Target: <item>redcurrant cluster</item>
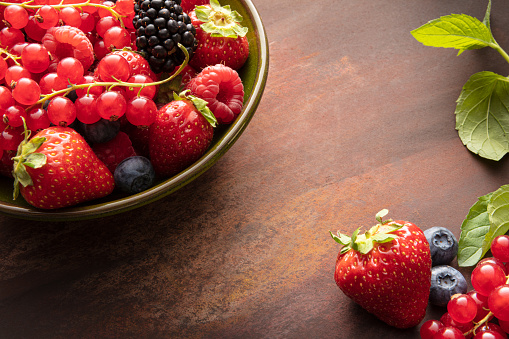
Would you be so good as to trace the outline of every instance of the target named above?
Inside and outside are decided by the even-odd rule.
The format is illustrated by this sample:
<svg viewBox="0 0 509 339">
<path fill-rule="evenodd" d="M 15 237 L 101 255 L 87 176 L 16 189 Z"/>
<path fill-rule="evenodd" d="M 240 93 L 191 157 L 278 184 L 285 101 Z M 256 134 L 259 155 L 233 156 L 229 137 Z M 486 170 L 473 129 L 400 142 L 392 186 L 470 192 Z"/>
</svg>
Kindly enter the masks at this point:
<svg viewBox="0 0 509 339">
<path fill-rule="evenodd" d="M 68 126 L 77 120 L 85 124 L 93 124 L 101 119 L 116 120 L 125 115 L 126 120 L 135 126 L 148 126 L 154 121 L 157 109 L 154 99 L 159 84 L 171 80 L 172 76 L 160 82 L 150 68 L 147 61 L 136 52 L 135 40 L 136 36 L 132 22 L 134 15 L 134 2 L 130 0 L 105 1 L 99 0 L 34 0 L 29 2 L 17 3 L 0 2 L 0 20 L 5 27 L 0 27 L 0 142 L 0 151 L 15 151 L 23 138 L 23 119 L 30 130 L 35 131 L 54 125 Z"/>
<path fill-rule="evenodd" d="M 479 261 L 471 275 L 471 282 L 474 289 L 465 294 L 454 294 L 447 305 L 447 312 L 438 320 L 428 320 L 421 326 L 420 333 L 422 339 L 453 339 L 462 338 L 485 339 L 507 339 L 509 331 L 509 235 L 496 236 L 491 245 L 491 252 L 493 256 Z"/>
</svg>

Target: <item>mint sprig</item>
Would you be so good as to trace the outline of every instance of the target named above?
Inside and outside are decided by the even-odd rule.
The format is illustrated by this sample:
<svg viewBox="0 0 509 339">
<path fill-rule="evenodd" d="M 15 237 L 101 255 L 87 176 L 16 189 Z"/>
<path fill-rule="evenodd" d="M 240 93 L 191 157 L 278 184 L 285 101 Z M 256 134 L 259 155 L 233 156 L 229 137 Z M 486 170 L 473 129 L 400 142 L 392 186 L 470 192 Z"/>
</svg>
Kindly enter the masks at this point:
<svg viewBox="0 0 509 339">
<path fill-rule="evenodd" d="M 458 266 L 474 266 L 488 251 L 494 238 L 509 232 L 509 185 L 504 185 L 494 192 L 488 194 L 479 198 L 477 202 L 471 207 L 468 214 L 462 224 L 460 238 L 459 237 L 458 262 Z"/>
<path fill-rule="evenodd" d="M 456 118 L 456 128 L 463 143 L 470 151 L 484 158 L 499 161 L 509 150 L 509 78 L 487 71 L 473 74 L 464 86 L 458 99 L 455 112 Z M 410 32 L 416 40 L 427 46 L 458 49 L 458 56 L 465 51 L 489 47 L 498 51 L 507 62 L 509 62 L 509 56 L 496 41 L 492 33 L 490 20 L 491 4 L 490 0 L 483 21 L 465 14 L 454 14 L 443 16 L 438 19 L 433 20 Z"/>
</svg>

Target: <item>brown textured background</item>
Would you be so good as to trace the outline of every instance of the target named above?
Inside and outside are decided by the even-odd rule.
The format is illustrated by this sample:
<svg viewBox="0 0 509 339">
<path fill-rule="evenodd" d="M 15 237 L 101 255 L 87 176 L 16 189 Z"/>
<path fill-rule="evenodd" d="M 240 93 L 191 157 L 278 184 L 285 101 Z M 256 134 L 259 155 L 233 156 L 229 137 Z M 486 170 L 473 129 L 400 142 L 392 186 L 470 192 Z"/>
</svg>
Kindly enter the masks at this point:
<svg viewBox="0 0 509 339">
<path fill-rule="evenodd" d="M 56 223 L 26 221 L 0 216 L 0 338 L 418 338 L 418 327 L 404 331 L 389 328 L 346 298 L 336 287 L 332 275 L 339 246 L 329 237 L 328 230 L 350 232 L 360 226 L 371 227 L 376 212 L 386 207 L 391 218 L 411 220 L 423 229 L 438 225 L 450 227 L 458 237 L 460 224 L 476 198 L 509 183 L 507 158 L 497 163 L 475 157 L 462 145 L 454 128 L 455 102 L 465 81 L 477 71 L 488 70 L 508 75 L 509 65 L 493 50 L 468 51 L 457 58 L 455 51 L 421 46 L 408 32 L 430 20 L 450 13 L 465 13 L 482 19 L 488 1 L 322 0 L 318 1 L 254 0 L 267 30 L 270 44 L 270 70 L 264 97 L 250 125 L 230 151 L 204 175 L 171 196 L 134 211 L 97 220 Z M 509 2 L 494 0 L 492 22 L 495 37 L 502 46 L 509 50 Z M 430 307 L 426 318 L 438 318 L 445 310 Z"/>
</svg>

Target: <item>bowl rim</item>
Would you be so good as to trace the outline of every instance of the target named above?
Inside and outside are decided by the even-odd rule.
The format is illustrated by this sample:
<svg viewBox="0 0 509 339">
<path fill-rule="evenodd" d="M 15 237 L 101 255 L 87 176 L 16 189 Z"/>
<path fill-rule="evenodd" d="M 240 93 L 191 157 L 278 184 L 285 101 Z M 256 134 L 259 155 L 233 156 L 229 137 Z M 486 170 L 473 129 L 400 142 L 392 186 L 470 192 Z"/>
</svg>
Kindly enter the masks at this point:
<svg viewBox="0 0 509 339">
<path fill-rule="evenodd" d="M 24 219 L 34 220 L 63 221 L 93 219 L 124 212 L 148 204 L 172 193 L 189 183 L 209 169 L 233 144 L 244 131 L 255 112 L 264 90 L 268 74 L 269 62 L 269 47 L 266 32 L 260 16 L 255 6 L 251 0 L 238 0 L 247 10 L 255 32 L 255 36 L 258 41 L 258 65 L 253 88 L 240 114 L 224 136 L 195 163 L 180 173 L 140 193 L 115 200 L 88 206 L 84 205 L 56 210 L 40 210 L 33 207 L 25 207 L 4 202 L 0 206 L 0 213 Z"/>
</svg>

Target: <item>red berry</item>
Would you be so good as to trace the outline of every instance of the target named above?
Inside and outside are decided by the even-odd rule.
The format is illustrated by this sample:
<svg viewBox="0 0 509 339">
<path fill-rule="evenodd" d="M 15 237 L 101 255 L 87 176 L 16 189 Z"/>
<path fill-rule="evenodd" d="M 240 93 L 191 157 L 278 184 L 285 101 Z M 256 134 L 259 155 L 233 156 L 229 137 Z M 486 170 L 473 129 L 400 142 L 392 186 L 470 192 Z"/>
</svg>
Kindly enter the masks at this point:
<svg viewBox="0 0 509 339">
<path fill-rule="evenodd" d="M 149 126 L 155 121 L 157 113 L 157 107 L 153 100 L 145 97 L 134 97 L 127 103 L 126 116 L 127 120 L 132 124 L 136 126 Z"/>
<path fill-rule="evenodd" d="M 74 27 L 80 27 L 81 23 L 81 17 L 80 13 L 76 8 L 72 7 L 65 7 L 60 10 L 59 17 L 65 24 Z"/>
<path fill-rule="evenodd" d="M 30 16 L 29 19 L 27 26 L 25 28 L 25 32 L 30 39 L 40 42 L 44 36 L 46 32 L 46 29 L 41 28 L 38 24 L 38 22 L 35 16 Z"/>
<path fill-rule="evenodd" d="M 503 262 L 509 262 L 509 236 L 507 235 L 502 235 L 495 237 L 493 241 L 492 240 L 491 249 L 492 255 Z"/>
<path fill-rule="evenodd" d="M 460 295 L 453 296 L 447 305 L 447 309 L 451 317 L 457 322 L 462 323 L 466 323 L 470 322 L 475 318 L 477 311 L 477 305 L 473 298 L 465 293 Z"/>
<path fill-rule="evenodd" d="M 20 78 L 17 82 L 12 92 L 13 98 L 19 103 L 26 106 L 35 104 L 40 98 L 41 90 L 38 84 L 34 80 L 27 78 Z"/>
<path fill-rule="evenodd" d="M 472 285 L 476 291 L 483 295 L 487 296 L 497 287 L 504 284 L 506 280 L 505 271 L 500 267 L 491 263 L 487 263 L 476 267 L 473 271 L 471 275 L 471 279 Z"/>
<path fill-rule="evenodd" d="M 48 69 L 50 62 L 50 57 L 48 52 L 44 46 L 36 43 L 32 43 L 25 46 L 22 51 L 21 58 L 23 65 L 29 72 L 34 73 L 40 73 L 45 71 Z"/>
<path fill-rule="evenodd" d="M 46 128 L 50 126 L 50 121 L 47 114 L 46 110 L 45 110 L 41 108 L 34 108 L 28 112 L 26 122 L 28 128 L 33 131 L 38 131 Z"/>
<path fill-rule="evenodd" d="M 77 59 L 72 57 L 68 57 L 59 61 L 57 68 L 57 74 L 60 78 L 73 84 L 82 83 L 84 80 L 83 78 L 84 70 L 82 63 Z"/>
<path fill-rule="evenodd" d="M 28 12 L 22 7 L 18 5 L 10 5 L 5 8 L 4 13 L 4 18 L 13 28 L 20 29 L 24 28 L 28 22 Z"/>
<path fill-rule="evenodd" d="M 98 13 L 101 18 L 109 16 L 112 16 L 112 12 L 111 11 L 104 8 L 99 8 L 98 11 Z M 115 3 L 111 1 L 104 1 L 102 4 L 102 5 L 108 7 L 113 8 L 115 7 Z"/>
<path fill-rule="evenodd" d="M 31 78 L 31 75 L 29 71 L 25 68 L 21 66 L 15 65 L 10 67 L 9 67 L 6 72 L 5 77 L 6 84 L 11 85 L 12 85 L 12 83 L 17 81 L 21 78 Z"/>
<path fill-rule="evenodd" d="M 499 333 L 495 331 L 489 330 L 485 330 L 487 331 L 481 331 L 477 332 L 473 338 L 474 339 L 505 339 L 508 337 L 506 336 L 505 337 Z"/>
<path fill-rule="evenodd" d="M 17 150 L 18 146 L 24 138 L 23 127 L 17 127 L 15 128 L 5 128 L 2 132 L 0 137 L 1 141 L 2 147 L 5 150 Z"/>
<path fill-rule="evenodd" d="M 6 62 L 3 58 L 4 57 L 0 57 L 0 82 L 5 76 L 5 74 L 7 70 L 8 66 Z"/>
<path fill-rule="evenodd" d="M 199 74 L 188 83 L 187 88 L 190 89 L 192 94 L 207 101 L 209 108 L 215 116 L 219 123 L 224 124 L 232 123 L 233 121 L 242 110 L 244 97 L 244 90 L 242 82 L 237 72 L 229 67 L 220 64 L 216 64 L 218 65 L 205 67 Z"/>
<path fill-rule="evenodd" d="M 112 121 L 116 120 L 125 114 L 127 106 L 126 100 L 123 95 L 118 92 L 114 91 L 108 91 L 103 93 L 98 97 L 96 105 L 97 110 L 99 114 L 103 119 L 112 120 Z"/>
<path fill-rule="evenodd" d="M 422 325 L 420 329 L 420 333 L 421 339 L 432 339 L 435 334 L 443 327 L 443 325 L 440 321 L 436 320 L 428 320 Z"/>
<path fill-rule="evenodd" d="M 130 99 L 137 96 L 143 96 L 153 100 L 157 90 L 157 86 L 147 86 L 142 89 L 141 87 L 126 87 L 125 94 L 126 92 L 126 99 Z M 154 81 L 150 77 L 141 74 L 137 74 L 130 77 L 127 82 L 130 83 L 151 83 Z"/>
<path fill-rule="evenodd" d="M 19 43 L 23 43 L 25 40 L 24 33 L 23 35 L 22 31 L 13 27 L 4 27 L 0 32 L 0 44 L 2 48 L 6 48 L 8 49 L 12 47 L 16 44 Z"/>
<path fill-rule="evenodd" d="M 51 73 L 47 74 L 43 76 L 39 82 L 42 94 L 49 94 L 55 91 L 63 90 L 63 89 L 67 88 L 68 83 L 63 79 L 59 77 L 58 77 L 57 73 Z"/>
<path fill-rule="evenodd" d="M 55 125 L 64 127 L 70 125 L 75 120 L 76 116 L 76 109 L 74 104 L 71 100 L 66 97 L 58 96 L 53 98 L 49 104 L 47 110 L 49 120 Z"/>
<path fill-rule="evenodd" d="M 43 44 L 49 52 L 60 60 L 66 57 L 73 57 L 79 60 L 82 64 L 84 69 L 87 71 L 95 60 L 93 47 L 86 35 L 86 34 L 77 28 L 69 26 L 61 26 L 59 27 L 53 27 L 48 30 L 42 41 Z"/>
<path fill-rule="evenodd" d="M 496 287 L 490 294 L 488 298 L 488 302 L 489 308 L 496 318 L 505 321 L 509 321 L 509 283 L 501 286 Z"/>
<path fill-rule="evenodd" d="M 6 87 L 4 86 L 0 86 L 0 109 L 6 109 L 11 106 L 15 105 L 15 100 L 13 99 L 11 91 Z"/>
<path fill-rule="evenodd" d="M 94 15 L 84 12 L 85 13 L 81 13 L 81 24 L 79 27 L 81 31 L 88 33 L 88 32 L 92 32 L 94 29 L 96 24 Z"/>
<path fill-rule="evenodd" d="M 81 97 L 87 94 L 91 94 L 97 96 L 104 92 L 104 87 L 100 86 L 91 86 L 89 87 L 76 89 L 76 93 L 78 97 Z M 99 79 L 91 75 L 87 75 L 83 77 L 83 81 L 79 83 L 82 84 L 90 84 L 94 83 L 99 82 Z"/>
<path fill-rule="evenodd" d="M 130 45 L 131 41 L 129 32 L 125 29 L 118 26 L 113 26 L 107 30 L 104 34 L 104 43 L 107 48 L 112 49 L 121 49 Z"/>
<path fill-rule="evenodd" d="M 99 36 L 103 38 L 106 31 L 112 27 L 116 26 L 120 28 L 120 21 L 115 18 L 111 16 L 106 16 L 108 17 L 100 18 L 98 21 L 95 27 L 96 27 L 96 31 Z"/>
<path fill-rule="evenodd" d="M 114 54 L 109 54 L 102 59 L 99 63 L 97 67 L 97 75 L 102 81 L 109 82 L 113 82 L 119 80 L 124 82 L 128 80 L 130 76 L 130 68 L 128 62 L 122 57 L 118 55 Z"/>
<path fill-rule="evenodd" d="M 25 111 L 22 107 L 16 105 L 10 107 L 5 110 L 2 119 L 3 117 L 3 122 L 7 124 L 11 127 L 19 127 L 23 125 L 23 119 L 25 119 L 26 121 L 27 115 Z"/>
<path fill-rule="evenodd" d="M 484 318 L 489 312 L 488 305 L 488 298 L 474 290 L 467 292 L 467 294 L 476 302 L 477 308 L 477 313 L 475 319 L 474 317 L 474 322 L 478 322 Z"/>
<path fill-rule="evenodd" d="M 46 30 L 57 25 L 59 19 L 59 15 L 57 10 L 51 6 L 45 5 L 40 8 L 37 12 L 35 16 L 36 21 L 38 26 L 41 28 Z"/>
<path fill-rule="evenodd" d="M 433 339 L 464 339 L 465 337 L 461 331 L 457 328 L 456 327 L 446 326 L 448 327 L 443 327 L 440 329 L 438 331 L 433 337 Z"/>
<path fill-rule="evenodd" d="M 100 120 L 101 118 L 97 111 L 96 106 L 97 97 L 93 94 L 89 94 L 78 98 L 75 102 L 76 111 L 76 115 L 77 119 L 83 123 L 88 124 L 92 124 Z"/>
</svg>

